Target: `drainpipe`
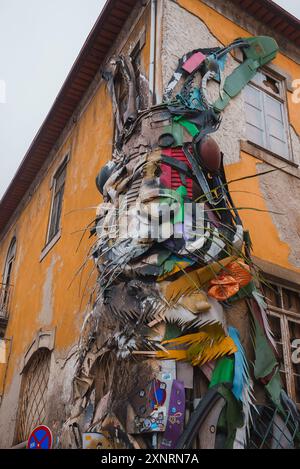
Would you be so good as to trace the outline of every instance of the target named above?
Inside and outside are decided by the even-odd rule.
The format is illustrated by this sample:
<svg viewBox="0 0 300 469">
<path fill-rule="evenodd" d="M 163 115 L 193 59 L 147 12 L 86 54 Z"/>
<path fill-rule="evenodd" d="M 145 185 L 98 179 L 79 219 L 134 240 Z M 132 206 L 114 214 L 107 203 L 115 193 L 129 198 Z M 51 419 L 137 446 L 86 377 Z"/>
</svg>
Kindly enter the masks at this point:
<svg viewBox="0 0 300 469">
<path fill-rule="evenodd" d="M 151 0 L 151 21 L 150 44 L 150 56 L 149 79 L 149 85 L 150 97 L 149 95 L 150 106 L 156 104 L 155 89 L 155 72 L 156 50 L 156 27 L 157 5 L 157 0 Z"/>
</svg>

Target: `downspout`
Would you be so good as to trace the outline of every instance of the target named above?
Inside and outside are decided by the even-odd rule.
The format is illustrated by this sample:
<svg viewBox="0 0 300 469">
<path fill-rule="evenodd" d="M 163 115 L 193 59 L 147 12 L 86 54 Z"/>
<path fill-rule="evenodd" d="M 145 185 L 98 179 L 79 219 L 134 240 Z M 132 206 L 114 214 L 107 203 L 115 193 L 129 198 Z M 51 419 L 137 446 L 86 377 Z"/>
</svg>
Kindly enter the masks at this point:
<svg viewBox="0 0 300 469">
<path fill-rule="evenodd" d="M 151 20 L 150 43 L 150 55 L 149 78 L 149 106 L 156 104 L 155 87 L 155 73 L 156 51 L 156 27 L 157 5 L 157 0 L 151 0 Z"/>
</svg>

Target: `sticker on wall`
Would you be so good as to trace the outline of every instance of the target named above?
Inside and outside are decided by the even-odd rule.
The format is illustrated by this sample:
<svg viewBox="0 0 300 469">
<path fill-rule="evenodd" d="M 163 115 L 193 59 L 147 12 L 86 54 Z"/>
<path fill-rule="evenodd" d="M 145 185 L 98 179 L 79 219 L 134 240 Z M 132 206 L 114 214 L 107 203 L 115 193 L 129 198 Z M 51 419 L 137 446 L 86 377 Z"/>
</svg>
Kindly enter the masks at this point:
<svg viewBox="0 0 300 469">
<path fill-rule="evenodd" d="M 176 447 L 176 444 L 179 439 L 184 427 L 185 411 L 185 392 L 184 383 L 178 380 L 174 380 L 172 386 L 171 394 L 170 398 L 168 414 L 168 418 L 165 433 L 164 433 L 160 449 L 172 449 Z"/>
<path fill-rule="evenodd" d="M 158 432 L 164 432 L 166 428 L 168 413 L 167 415 L 173 381 L 176 377 L 176 362 L 171 360 L 160 363 L 160 370 L 157 374 L 156 378 L 150 381 L 146 386 L 142 387 L 131 397 L 130 402 L 131 406 L 129 410 L 130 414 L 127 428 L 130 434 L 136 434 Z"/>
<path fill-rule="evenodd" d="M 46 426 L 43 425 L 36 427 L 32 432 L 28 440 L 27 447 L 27 449 L 46 450 L 51 449 L 53 440 L 52 433 L 50 429 Z"/>
<path fill-rule="evenodd" d="M 114 444 L 110 435 L 108 432 L 103 431 L 100 433 L 95 433 L 97 432 L 90 433 L 86 433 L 82 435 L 83 449 L 114 449 Z"/>
</svg>

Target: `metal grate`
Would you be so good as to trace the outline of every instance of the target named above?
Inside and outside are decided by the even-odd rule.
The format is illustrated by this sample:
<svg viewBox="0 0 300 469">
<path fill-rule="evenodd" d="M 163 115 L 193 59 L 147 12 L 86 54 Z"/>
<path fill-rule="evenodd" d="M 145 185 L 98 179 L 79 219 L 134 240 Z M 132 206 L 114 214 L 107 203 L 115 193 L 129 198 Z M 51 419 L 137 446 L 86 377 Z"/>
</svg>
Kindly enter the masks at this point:
<svg viewBox="0 0 300 469">
<path fill-rule="evenodd" d="M 295 449 L 295 442 L 299 429 L 299 423 L 293 416 L 292 412 L 288 410 L 284 418 L 278 410 L 265 406 L 257 406 L 258 413 L 254 415 L 249 444 L 248 449 Z"/>
<path fill-rule="evenodd" d="M 293 360 L 293 354 L 297 349 L 297 341 L 300 336 L 300 294 L 299 290 L 293 290 L 282 285 L 268 282 L 268 286 L 264 285 L 264 292 L 266 300 L 268 304 L 268 312 L 270 325 L 277 345 L 277 349 L 280 359 L 280 371 L 283 382 L 289 396 L 299 405 L 300 403 L 300 365 Z"/>
<path fill-rule="evenodd" d="M 46 402 L 47 392 L 50 370 L 50 352 L 46 349 L 40 349 L 32 358 L 27 368 L 23 377 L 21 392 L 21 400 L 19 410 L 17 430 L 17 443 L 22 442 L 28 439 L 30 433 L 36 426 L 44 423 L 46 414 Z"/>
</svg>

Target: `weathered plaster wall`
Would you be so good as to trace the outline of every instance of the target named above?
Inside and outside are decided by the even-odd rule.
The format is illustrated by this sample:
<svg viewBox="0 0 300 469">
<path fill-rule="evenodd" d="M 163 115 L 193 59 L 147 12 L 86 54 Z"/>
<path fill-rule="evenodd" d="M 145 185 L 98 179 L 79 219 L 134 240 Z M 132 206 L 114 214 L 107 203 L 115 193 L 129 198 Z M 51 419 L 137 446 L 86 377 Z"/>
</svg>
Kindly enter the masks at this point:
<svg viewBox="0 0 300 469">
<path fill-rule="evenodd" d="M 229 180 L 235 179 L 276 167 L 287 166 L 285 172 L 281 171 L 259 178 L 250 179 L 231 185 L 230 188 L 237 207 L 242 207 L 241 214 L 246 228 L 250 230 L 253 242 L 255 256 L 259 258 L 296 272 L 300 272 L 299 253 L 299 221 L 296 210 L 300 205 L 300 170 L 288 163 L 283 162 L 274 156 L 266 155 L 268 166 L 250 155 L 240 151 L 240 140 L 245 140 L 245 118 L 243 93 L 231 102 L 225 112 L 221 127 L 214 136 L 225 155 L 226 171 Z M 164 87 L 168 82 L 179 58 L 185 53 L 196 48 L 227 45 L 238 37 L 249 37 L 251 34 L 200 0 L 170 0 L 165 2 L 163 24 L 164 31 L 162 57 L 163 64 L 162 71 Z M 300 164 L 300 133 L 299 116 L 300 106 L 293 103 L 291 90 L 287 94 L 291 141 L 294 163 Z M 280 51 L 274 62 L 276 69 L 293 80 L 300 76 L 300 65 Z M 236 65 L 236 61 L 231 57 L 227 65 L 226 75 Z M 272 210 L 282 212 L 283 215 L 271 214 Z M 261 27 L 256 33 L 262 34 Z"/>
<path fill-rule="evenodd" d="M 164 3 L 163 35 L 162 58 L 162 63 L 163 85 L 166 86 L 178 64 L 178 60 L 186 53 L 194 49 L 203 48 L 211 48 L 223 45 L 209 29 L 206 24 L 197 17 L 171 0 Z M 240 155 L 240 151 L 239 140 L 244 138 L 246 125 L 243 110 L 243 98 L 240 94 L 231 104 L 227 109 L 224 115 L 221 127 L 215 135 L 215 138 L 226 156 L 226 163 L 233 163 L 239 161 Z M 225 74 L 229 74 L 238 64 L 231 56 L 226 63 Z M 211 82 L 208 88 L 210 97 L 216 96 L 216 89 Z M 231 130 L 234 128 L 234 136 Z M 235 116 L 240 116 L 239 120 Z"/>
<path fill-rule="evenodd" d="M 51 428 L 54 436 L 54 445 L 57 446 L 60 436 L 63 424 L 70 413 L 72 390 L 72 380 L 75 373 L 76 363 L 75 347 L 72 354 L 72 350 L 71 348 L 67 356 L 54 351 L 52 355 L 50 378 L 48 386 L 48 394 L 47 398 L 49 403 L 46 421 L 45 424 Z"/>
<path fill-rule="evenodd" d="M 246 179 L 230 184 L 231 194 L 235 200 L 236 206 L 243 210 L 240 212 L 243 219 L 244 227 L 250 231 L 256 257 L 269 261 L 280 266 L 284 266 L 288 264 L 290 268 L 295 269 L 288 261 L 290 249 L 287 243 L 283 242 L 279 232 L 273 220 L 271 212 L 269 213 L 270 207 L 267 202 L 261 189 L 261 185 L 268 181 L 272 182 L 275 172 L 269 174 L 261 177 L 261 178 Z M 227 166 L 226 171 L 228 180 L 235 180 L 244 176 L 250 175 L 263 172 L 265 166 L 262 162 L 241 151 L 241 162 Z M 291 179 L 293 177 L 287 176 Z"/>
<path fill-rule="evenodd" d="M 0 430 L 1 448 L 9 448 L 12 444 L 13 439 L 18 407 L 18 398 L 20 390 L 21 382 L 21 376 L 19 373 L 15 373 L 11 381 L 7 387 L 6 392 L 5 399 L 2 404 L 1 407 Z"/>
<path fill-rule="evenodd" d="M 271 214 L 272 219 L 278 230 L 281 240 L 288 244 L 290 248 L 289 257 L 289 262 L 294 265 L 300 268 L 300 215 L 299 211 L 300 201 L 300 183 L 299 179 L 293 177 L 283 172 L 276 172 L 268 177 L 267 175 L 260 178 L 260 188 L 266 201 L 267 207 L 275 213 Z M 260 170 L 265 171 L 269 169 L 267 164 L 260 164 Z"/>
</svg>

